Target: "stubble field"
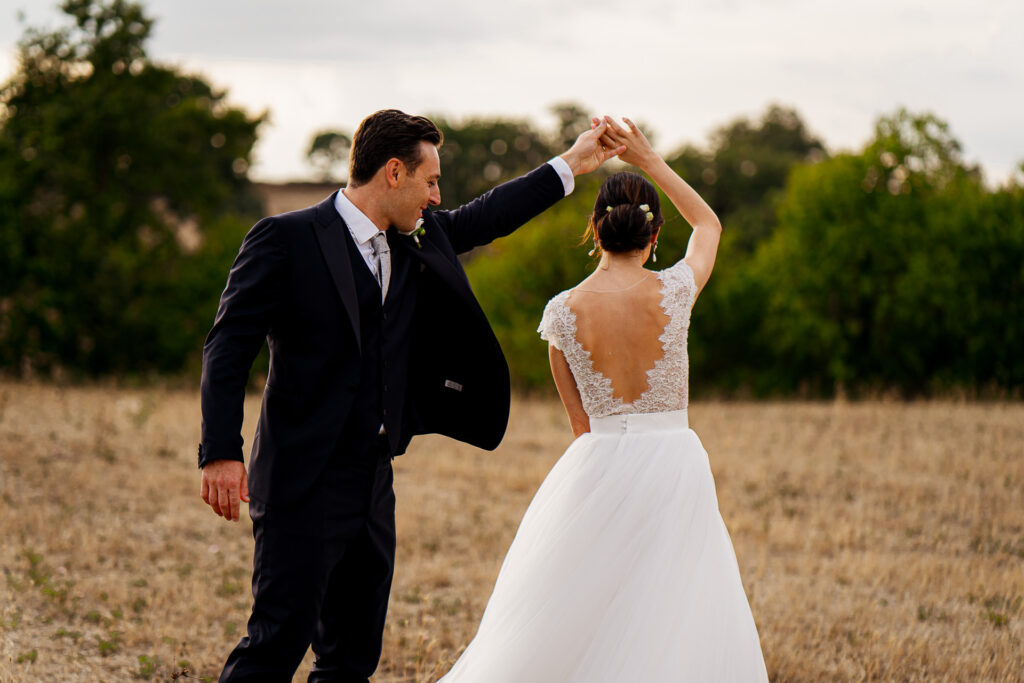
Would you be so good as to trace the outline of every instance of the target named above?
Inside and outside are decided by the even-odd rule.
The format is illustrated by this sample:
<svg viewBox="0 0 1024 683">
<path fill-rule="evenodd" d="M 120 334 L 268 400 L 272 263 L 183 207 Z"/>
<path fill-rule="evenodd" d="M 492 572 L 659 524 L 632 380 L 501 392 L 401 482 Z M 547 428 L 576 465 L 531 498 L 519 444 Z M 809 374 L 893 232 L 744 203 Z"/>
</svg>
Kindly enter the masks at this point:
<svg viewBox="0 0 1024 683">
<path fill-rule="evenodd" d="M 777 681 L 866 680 L 1024 681 L 1024 404 L 872 403 L 699 403 L 691 407 L 691 423 L 710 453 L 724 519 L 731 533 L 771 677 Z M 248 613 L 252 545 L 249 518 L 231 525 L 216 517 L 199 500 L 195 453 L 199 420 L 197 392 L 53 387 L 0 382 L 0 664 L 0 681 L 102 681 L 215 679 L 223 660 L 243 632 Z M 571 439 L 560 406 L 548 400 L 518 400 L 504 444 L 491 454 L 436 437 L 421 437 L 396 464 L 399 547 L 379 681 L 433 681 L 445 671 L 472 636 L 519 518 L 540 481 Z M 247 402 L 246 441 L 250 441 L 259 398 Z M 305 680 L 310 655 L 295 680 Z"/>
</svg>

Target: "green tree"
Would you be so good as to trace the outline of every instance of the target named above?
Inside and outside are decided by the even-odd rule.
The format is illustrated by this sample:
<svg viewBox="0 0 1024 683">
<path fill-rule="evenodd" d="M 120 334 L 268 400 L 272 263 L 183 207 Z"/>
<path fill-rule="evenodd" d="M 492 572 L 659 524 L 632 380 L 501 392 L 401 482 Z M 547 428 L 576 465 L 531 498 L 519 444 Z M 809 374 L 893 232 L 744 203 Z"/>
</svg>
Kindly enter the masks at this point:
<svg viewBox="0 0 1024 683">
<path fill-rule="evenodd" d="M 344 132 L 333 130 L 326 130 L 316 133 L 312 139 L 307 154 L 307 158 L 310 163 L 318 172 L 324 182 L 339 180 L 341 177 L 338 172 L 339 167 L 343 167 L 347 170 L 348 157 L 352 142 L 351 136 Z"/>
<path fill-rule="evenodd" d="M 1010 188 L 993 194 L 987 191 L 977 170 L 962 163 L 960 146 L 942 120 L 901 110 L 879 120 L 873 139 L 860 154 L 844 154 L 820 165 L 798 168 L 792 175 L 779 211 L 780 224 L 773 237 L 758 250 L 753 268 L 765 288 L 767 302 L 758 341 L 772 349 L 774 389 L 792 391 L 802 386 L 815 393 L 830 393 L 837 385 L 851 391 L 895 387 L 911 395 L 960 386 L 981 390 L 993 384 L 1009 390 L 1024 383 L 1024 366 L 1012 340 L 1022 333 L 1024 277 L 1024 206 L 1019 193 Z"/>
<path fill-rule="evenodd" d="M 832 395 L 838 388 L 853 393 L 898 390 L 909 396 L 956 390 L 1017 393 L 1024 385 L 1024 355 L 1018 351 L 1024 332 L 1024 181 L 1018 178 L 994 193 L 986 188 L 977 169 L 963 163 L 959 144 L 941 119 L 901 110 L 878 120 L 873 140 L 861 150 L 822 160 L 816 154 L 791 153 L 783 176 L 781 164 L 769 189 L 748 202 L 768 201 L 771 228 L 755 240 L 733 224 L 742 207 L 728 212 L 715 274 L 694 309 L 690 335 L 691 393 L 750 391 L 756 395 Z M 582 279 L 594 264 L 578 244 L 601 177 L 582 177 L 575 193 L 516 232 L 480 253 L 466 270 L 508 356 L 516 383 L 523 388 L 550 387 L 545 347 L 534 332 L 547 299 Z M 681 258 L 690 232 L 668 208 L 658 250 L 660 267 Z M 704 182 L 698 165 L 683 174 L 697 184 Z M 720 140 L 713 149 L 739 147 Z"/>
<path fill-rule="evenodd" d="M 540 165 L 552 156 L 552 150 L 546 136 L 539 131 L 528 120 L 495 118 L 472 118 L 456 123 L 442 116 L 431 116 L 444 135 L 444 143 L 440 150 L 442 177 L 440 181 L 442 208 L 455 208 L 473 199 L 499 183 L 518 176 Z"/>
<path fill-rule="evenodd" d="M 712 387 L 728 392 L 744 387 L 760 392 L 771 388 L 757 385 L 769 360 L 764 347 L 750 333 L 760 325 L 767 293 L 750 271 L 752 252 L 775 230 L 777 206 L 793 168 L 827 158 L 823 143 L 810 133 L 795 109 L 772 105 L 757 119 L 742 117 L 713 130 L 705 149 L 688 144 L 669 158 L 670 165 L 699 192 L 717 213 L 725 228 L 714 273 L 693 314 L 690 341 L 691 373 L 696 393 Z M 682 219 L 671 209 L 667 215 L 670 220 L 659 239 L 659 251 L 671 260 L 682 256 L 691 231 L 679 228 Z"/>
<path fill-rule="evenodd" d="M 556 128 L 552 136 L 552 143 L 554 148 L 560 151 L 569 148 L 582 133 L 590 129 L 591 125 L 591 116 L 582 106 L 575 102 L 567 101 L 552 105 L 549 110 L 556 118 Z"/>
<path fill-rule="evenodd" d="M 745 253 L 752 252 L 757 243 L 769 235 L 775 224 L 775 207 L 791 169 L 800 164 L 819 161 L 827 157 L 823 143 L 809 132 L 796 110 L 772 104 L 756 121 L 743 117 L 717 128 L 711 133 L 707 150 L 702 150 L 691 145 L 685 146 L 670 158 L 670 165 L 691 184 L 712 207 L 729 231 L 735 235 L 735 247 Z"/>
<path fill-rule="evenodd" d="M 0 366 L 12 370 L 69 368 L 94 374 L 116 371 L 176 371 L 197 350 L 212 318 L 227 265 L 259 205 L 245 175 L 261 118 L 232 107 L 203 80 L 151 62 L 144 51 L 153 23 L 138 3 L 121 0 L 66 0 L 60 7 L 71 23 L 55 31 L 26 30 L 19 46 L 19 69 L 0 91 Z"/>
</svg>

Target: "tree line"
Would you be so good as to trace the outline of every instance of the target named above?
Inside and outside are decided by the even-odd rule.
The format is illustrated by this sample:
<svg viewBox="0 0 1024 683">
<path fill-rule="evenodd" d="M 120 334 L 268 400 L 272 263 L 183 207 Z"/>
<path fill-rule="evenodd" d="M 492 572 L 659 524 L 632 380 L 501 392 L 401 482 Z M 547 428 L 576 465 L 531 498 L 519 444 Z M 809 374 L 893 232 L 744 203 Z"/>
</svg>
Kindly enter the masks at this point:
<svg viewBox="0 0 1024 683">
<path fill-rule="evenodd" d="M 69 22 L 55 32 L 27 29 L 20 43 L 18 72 L 0 88 L 0 367 L 14 374 L 175 373 L 195 361 L 233 255 L 260 207 L 246 174 L 261 117 L 233 107 L 204 80 L 152 62 L 143 48 L 154 24 L 138 4 L 124 1 L 66 0 L 61 7 Z"/>
<path fill-rule="evenodd" d="M 962 157 L 961 146 L 944 122 L 932 114 L 898 110 L 878 119 L 872 139 L 859 150 L 831 154 L 791 108 L 772 106 L 757 117 L 737 119 L 716 129 L 703 146 L 685 146 L 668 156 L 669 163 L 717 210 L 725 228 L 716 271 L 694 310 L 690 332 L 691 382 L 695 393 L 822 396 L 892 391 L 908 396 L 939 393 L 1018 394 L 1024 383 L 1024 188 L 1020 176 L 993 190 Z M 262 212 L 246 174 L 263 115 L 233 107 L 202 78 L 153 62 L 144 51 L 153 23 L 139 4 L 125 0 L 64 0 L 68 25 L 53 32 L 27 28 L 19 47 L 19 69 L 0 89 L 0 371 L 16 375 L 194 374 L 225 276 L 244 233 Z M 580 241 L 601 175 L 581 178 L 575 193 L 509 237 L 468 256 L 466 269 L 508 355 L 515 382 L 523 390 L 549 386 L 545 347 L 534 332 L 547 298 L 579 281 L 595 264 Z M 531 169 L 560 151 L 588 125 L 587 111 L 574 103 L 554 105 L 555 127 L 545 131 L 526 119 L 433 117 L 444 131 L 442 208 L 456 207 L 497 183 Z M 308 150 L 310 164 L 322 177 L 340 179 L 351 138 L 347 130 L 315 134 Z M 659 267 L 683 256 L 690 229 L 665 201 L 667 222 L 659 239 Z"/>
<path fill-rule="evenodd" d="M 1024 384 L 1024 169 L 1001 188 L 988 188 L 979 169 L 963 162 L 960 144 L 938 116 L 899 110 L 878 119 L 872 139 L 861 149 L 831 155 L 791 108 L 771 107 L 759 118 L 736 120 L 714 131 L 706 148 L 686 147 L 668 159 L 671 165 L 705 197 L 721 218 L 725 230 L 714 274 L 693 310 L 689 339 L 691 384 L 694 394 L 789 396 L 875 395 L 894 392 L 903 396 L 963 394 L 978 396 L 1018 395 Z M 525 389 L 549 383 L 545 348 L 536 342 L 534 329 L 547 298 L 581 280 L 595 265 L 579 243 L 600 179 L 585 180 L 571 197 L 468 264 L 469 275 Z M 663 197 L 667 221 L 659 239 L 659 267 L 682 257 L 691 231 Z"/>
</svg>

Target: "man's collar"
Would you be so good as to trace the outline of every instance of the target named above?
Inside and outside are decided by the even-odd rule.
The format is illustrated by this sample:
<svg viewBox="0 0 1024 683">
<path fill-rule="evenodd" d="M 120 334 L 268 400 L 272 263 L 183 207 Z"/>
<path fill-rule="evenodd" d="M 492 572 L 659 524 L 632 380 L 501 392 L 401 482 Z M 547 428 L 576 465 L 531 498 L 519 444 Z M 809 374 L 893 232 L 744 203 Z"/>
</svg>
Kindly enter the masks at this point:
<svg viewBox="0 0 1024 683">
<path fill-rule="evenodd" d="M 357 244 L 361 244 L 367 242 L 375 236 L 379 231 L 377 227 L 344 193 L 344 187 L 337 192 L 335 200 L 335 207 L 339 214 L 350 230 Z"/>
</svg>

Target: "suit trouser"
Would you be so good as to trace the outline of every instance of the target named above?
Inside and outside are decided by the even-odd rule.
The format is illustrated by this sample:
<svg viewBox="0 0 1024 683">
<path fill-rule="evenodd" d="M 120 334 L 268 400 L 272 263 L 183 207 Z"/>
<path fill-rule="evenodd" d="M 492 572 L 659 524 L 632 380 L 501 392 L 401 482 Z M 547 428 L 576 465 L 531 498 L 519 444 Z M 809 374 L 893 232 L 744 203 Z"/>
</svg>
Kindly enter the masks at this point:
<svg viewBox="0 0 1024 683">
<path fill-rule="evenodd" d="M 394 565 L 395 545 L 395 503 L 391 459 L 385 456 L 366 464 L 341 464 L 327 468 L 310 494 L 294 505 L 280 508 L 253 500 L 249 506 L 255 538 L 253 586 L 254 602 L 247 633 L 228 658 L 219 681 L 290 681 L 311 643 L 317 659 L 308 681 L 366 682 L 378 665 Z"/>
</svg>

